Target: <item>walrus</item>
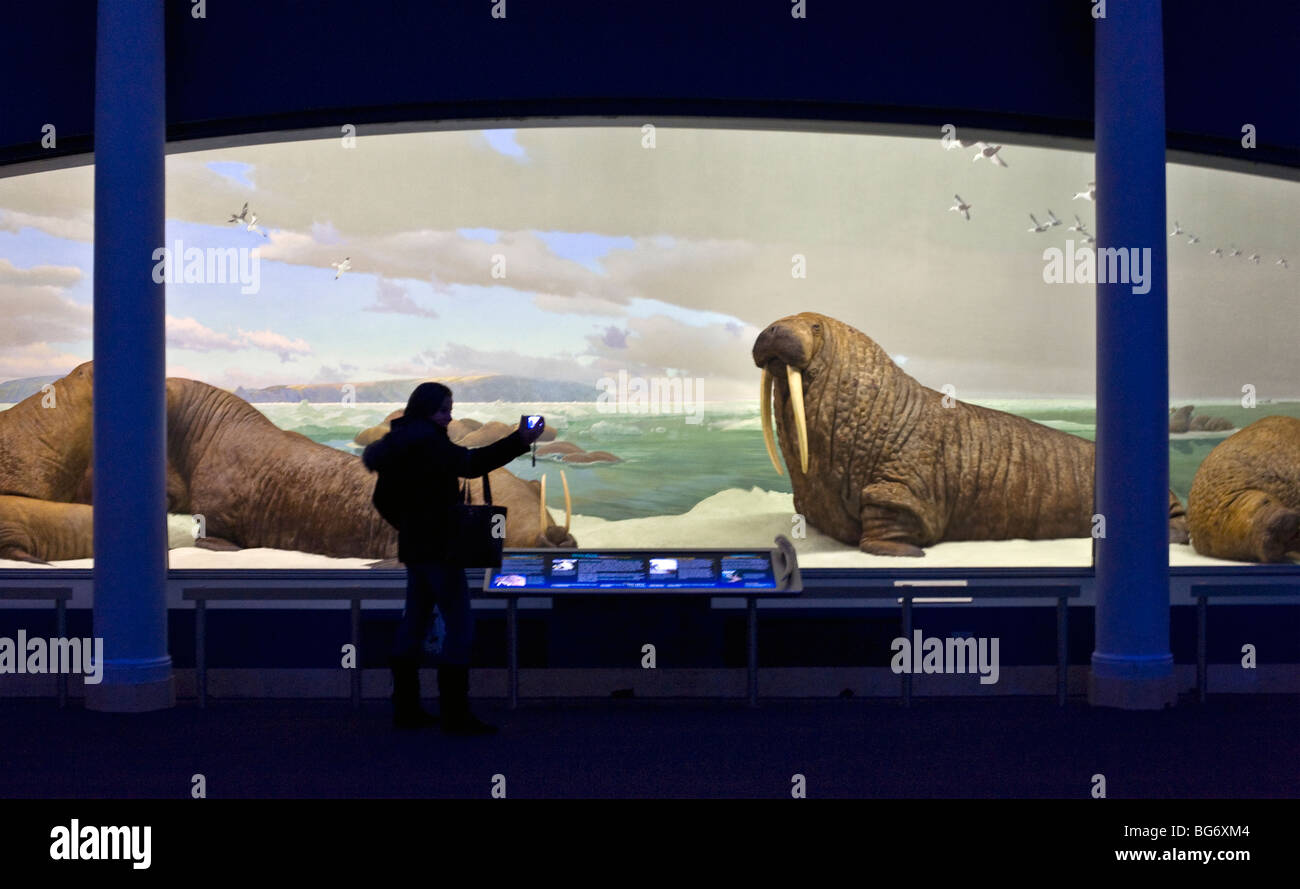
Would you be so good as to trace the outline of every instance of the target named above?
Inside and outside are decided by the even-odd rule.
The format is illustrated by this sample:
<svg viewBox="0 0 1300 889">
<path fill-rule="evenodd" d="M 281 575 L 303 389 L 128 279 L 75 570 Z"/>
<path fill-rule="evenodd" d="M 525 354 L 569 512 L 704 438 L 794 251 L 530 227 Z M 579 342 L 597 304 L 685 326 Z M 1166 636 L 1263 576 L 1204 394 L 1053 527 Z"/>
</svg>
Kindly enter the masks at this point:
<svg viewBox="0 0 1300 889">
<path fill-rule="evenodd" d="M 571 442 L 558 440 L 537 447 L 537 456 L 548 456 L 554 454 L 566 455 L 571 454 L 579 454 L 584 453 L 584 449 Z"/>
<path fill-rule="evenodd" d="M 1188 516 L 1192 547 L 1203 555 L 1236 561 L 1281 562 L 1300 557 L 1300 419 L 1283 416 L 1266 416 L 1232 434 L 1210 451 L 1197 469 L 1188 497 Z"/>
<path fill-rule="evenodd" d="M 210 549 L 265 547 L 344 557 L 388 559 L 397 555 L 397 535 L 372 506 L 375 477 L 365 469 L 360 458 L 279 428 L 244 399 L 200 381 L 166 378 L 168 512 L 203 515 L 205 535 L 197 544 Z M 39 501 L 91 503 L 93 362 L 85 362 L 53 386 L 51 407 L 40 407 L 46 393 L 38 393 L 0 414 L 0 494 L 22 495 Z M 558 526 L 544 508 L 539 509 L 539 492 L 502 469 L 506 477 L 494 487 L 494 501 L 509 508 L 505 547 L 577 546 L 566 526 Z M 81 543 L 89 555 L 89 535 Z"/>
<path fill-rule="evenodd" d="M 612 463 L 621 462 L 620 458 L 606 451 L 592 451 L 583 453 L 572 453 L 563 455 L 559 458 L 562 462 L 576 464 L 603 463 Z"/>
<path fill-rule="evenodd" d="M 1188 405 L 1175 409 L 1171 409 L 1169 432 L 1177 434 L 1193 431 L 1225 431 L 1233 428 L 1232 422 L 1225 418 L 1199 414 L 1193 415 L 1194 405 Z"/>
<path fill-rule="evenodd" d="M 764 441 L 773 464 L 780 473 L 773 430 L 773 410 L 778 418 L 780 446 L 791 475 L 796 511 L 826 534 L 871 554 L 918 557 L 938 541 L 1091 537 L 1094 508 L 1094 444 L 1078 437 L 1008 413 L 959 402 L 944 408 L 942 393 L 926 387 L 901 370 L 875 342 L 853 327 L 824 315 L 807 312 L 777 320 L 759 334 L 751 351 L 755 365 L 762 369 L 760 410 Z M 1185 543 L 1187 536 L 1184 506 L 1170 491 L 1170 540 Z"/>
<path fill-rule="evenodd" d="M 18 496 L 0 495 L 0 559 L 44 563 L 93 557 L 93 508 L 82 504 L 64 503 Z"/>
<path fill-rule="evenodd" d="M 49 391 L 38 392 L 0 413 L 0 493 L 51 501 L 89 503 L 88 473 L 92 450 L 92 389 L 93 379 L 91 363 L 87 362 L 51 384 Z"/>
<path fill-rule="evenodd" d="M 399 409 L 387 415 L 381 423 L 363 430 L 355 436 L 352 443 L 363 448 L 385 436 L 390 430 L 391 421 L 403 415 L 404 410 Z"/>
</svg>

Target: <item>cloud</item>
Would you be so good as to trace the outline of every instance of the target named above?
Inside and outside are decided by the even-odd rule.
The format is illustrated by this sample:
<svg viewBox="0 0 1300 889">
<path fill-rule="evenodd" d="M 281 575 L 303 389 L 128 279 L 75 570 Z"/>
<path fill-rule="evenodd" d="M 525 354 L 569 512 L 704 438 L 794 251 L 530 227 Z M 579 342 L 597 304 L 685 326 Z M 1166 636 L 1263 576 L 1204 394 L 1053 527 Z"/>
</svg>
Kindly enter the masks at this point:
<svg viewBox="0 0 1300 889">
<path fill-rule="evenodd" d="M 212 330 L 193 318 L 178 318 L 167 314 L 165 321 L 167 346 L 202 352 L 217 350 L 234 351 L 245 347 L 244 343 L 231 336 Z"/>
<path fill-rule="evenodd" d="M 593 384 L 600 375 L 589 369 L 591 359 L 587 356 L 563 353 L 549 356 L 532 356 L 506 350 L 483 350 L 460 343 L 450 343 L 441 350 L 426 350 L 406 361 L 394 362 L 378 368 L 383 372 L 399 376 L 435 378 L 484 374 L 497 374 Z"/>
<path fill-rule="evenodd" d="M 44 376 L 65 375 L 78 365 L 90 359 L 90 355 L 56 350 L 43 342 L 14 347 L 5 348 L 0 354 L 0 381 Z"/>
<path fill-rule="evenodd" d="M 306 341 L 301 339 L 291 340 L 287 337 L 269 330 L 255 331 L 246 331 L 240 328 L 239 333 L 247 345 L 269 351 L 279 356 L 282 362 L 288 362 L 293 356 L 308 354 L 312 351 L 310 346 Z"/>
<path fill-rule="evenodd" d="M 84 276 L 82 270 L 74 266 L 62 266 L 42 265 L 24 269 L 16 267 L 8 259 L 0 258 L 0 284 L 11 284 L 23 286 L 49 286 L 61 288 L 70 286 L 80 281 Z"/>
<path fill-rule="evenodd" d="M 625 304 L 597 297 L 590 296 L 584 292 L 571 296 L 548 293 L 539 293 L 534 296 L 533 302 L 536 307 L 544 311 L 561 314 L 583 314 L 622 317 L 626 315 L 628 308 Z"/>
<path fill-rule="evenodd" d="M 405 361 L 397 361 L 382 365 L 377 368 L 380 372 L 403 377 L 414 376 L 432 376 L 438 373 L 448 374 L 451 370 L 444 368 L 439 368 L 436 364 L 434 359 L 435 353 L 431 350 L 425 350 Z"/>
<path fill-rule="evenodd" d="M 551 299 L 547 308 L 556 311 L 573 311 L 572 306 L 561 299 L 601 300 L 600 314 L 612 314 L 603 304 L 625 304 L 638 293 L 622 287 L 583 264 L 554 254 L 542 238 L 528 231 L 503 231 L 495 244 L 454 231 L 420 229 L 379 236 L 346 235 L 354 273 L 377 273 L 388 279 L 428 280 L 438 291 L 445 292 L 453 285 L 494 287 L 499 286 L 546 295 Z M 338 248 L 320 242 L 316 236 L 283 230 L 270 232 L 268 243 L 256 248 L 260 259 L 316 267 L 333 272 L 329 263 L 339 261 Z M 503 268 L 505 277 L 493 277 L 494 270 Z"/>
<path fill-rule="evenodd" d="M 594 367 L 600 371 L 597 376 L 611 375 L 625 369 L 630 375 L 647 377 L 667 375 L 670 368 L 678 374 L 704 380 L 702 388 L 709 400 L 748 397 L 753 394 L 758 374 L 751 357 L 752 344 L 760 328 L 731 321 L 701 326 L 689 325 L 663 314 L 649 317 L 628 319 L 628 330 L 623 345 L 615 346 L 606 341 L 608 332 L 588 335 L 589 353 L 596 356 Z"/>
<path fill-rule="evenodd" d="M 323 223 L 313 222 L 310 228 L 310 236 L 317 243 L 327 245 L 332 245 L 340 243 L 343 240 L 340 234 L 332 223 Z"/>
<path fill-rule="evenodd" d="M 85 242 L 93 240 L 93 164 L 56 169 L 0 179 L 0 230 L 18 232 L 24 228 L 32 228 L 56 237 Z"/>
<path fill-rule="evenodd" d="M 0 326 L 0 349 L 9 349 L 47 342 L 79 342 L 93 337 L 92 307 L 74 302 L 63 295 L 61 287 L 49 285 L 20 285 L 0 283 L 0 317 L 5 320 Z"/>
<path fill-rule="evenodd" d="M 757 380 L 750 349 L 760 329 L 732 321 L 697 327 L 663 315 L 646 318 L 629 318 L 627 330 L 611 327 L 587 335 L 588 348 L 585 352 L 534 356 L 507 350 L 485 350 L 459 343 L 450 343 L 442 350 L 426 350 L 405 361 L 392 362 L 377 369 L 384 373 L 406 377 L 439 377 L 479 374 L 501 374 L 586 383 L 595 387 L 599 379 L 625 369 L 630 375 L 647 377 L 668 375 L 670 369 L 679 374 L 708 380 L 703 386 L 709 400 L 751 397 Z"/>
<path fill-rule="evenodd" d="M 606 346 L 617 349 L 622 349 L 626 348 L 628 331 L 611 325 L 607 327 L 601 337 L 601 342 Z"/>
<path fill-rule="evenodd" d="M 169 347 L 201 352 L 224 351 L 235 351 L 245 349 L 261 349 L 275 354 L 284 362 L 297 355 L 308 354 L 312 351 L 310 345 L 303 339 L 293 339 L 270 330 L 254 331 L 239 330 L 237 337 L 214 330 L 204 325 L 193 317 L 179 318 L 169 315 L 165 317 L 167 343 Z"/>
<path fill-rule="evenodd" d="M 62 217 L 3 209 L 0 213 L 0 230 L 17 233 L 26 228 L 31 228 L 59 238 L 88 242 L 93 241 L 93 216 L 88 213 L 82 213 L 72 217 Z"/>
<path fill-rule="evenodd" d="M 323 364 L 317 374 L 312 378 L 311 382 L 322 383 L 345 382 L 355 377 L 356 373 L 359 369 L 358 366 L 345 362 L 341 362 L 338 367 Z"/>
<path fill-rule="evenodd" d="M 375 304 L 363 307 L 363 310 L 382 313 L 404 314 L 432 318 L 440 317 L 436 311 L 424 308 L 415 303 L 404 286 L 395 281 L 389 280 L 381 276 L 377 281 Z"/>
<path fill-rule="evenodd" d="M 222 373 L 222 377 L 219 382 L 205 379 L 204 381 L 233 391 L 241 386 L 248 388 L 261 388 L 267 385 L 262 374 L 248 371 L 240 367 L 226 367 Z"/>
</svg>

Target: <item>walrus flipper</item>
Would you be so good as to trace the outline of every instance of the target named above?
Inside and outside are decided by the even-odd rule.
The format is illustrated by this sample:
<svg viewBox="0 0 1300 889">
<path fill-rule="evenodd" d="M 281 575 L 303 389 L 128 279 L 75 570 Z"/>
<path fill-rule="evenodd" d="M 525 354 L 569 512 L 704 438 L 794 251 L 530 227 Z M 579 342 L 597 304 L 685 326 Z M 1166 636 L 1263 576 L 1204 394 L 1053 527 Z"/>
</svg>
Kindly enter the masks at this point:
<svg viewBox="0 0 1300 889">
<path fill-rule="evenodd" d="M 858 547 L 864 552 L 877 555 L 911 557 L 923 557 L 925 552 L 922 546 L 931 536 L 921 516 L 922 506 L 907 487 L 895 482 L 882 482 L 869 485 L 863 489 L 861 497 L 861 534 Z"/>
<path fill-rule="evenodd" d="M 1283 562 L 1293 558 L 1292 554 L 1300 550 L 1300 512 L 1266 498 L 1258 515 L 1259 533 L 1259 550 L 1260 562 Z"/>
<path fill-rule="evenodd" d="M 1189 542 L 1189 530 L 1185 507 L 1171 489 L 1170 494 L 1169 521 L 1169 544 L 1185 544 Z"/>
<path fill-rule="evenodd" d="M 24 550 L 16 548 L 0 548 L 0 559 L 26 562 L 41 565 L 50 565 L 51 563 L 41 559 Z"/>
<path fill-rule="evenodd" d="M 198 539 L 195 544 L 195 548 L 200 548 L 212 551 L 223 552 L 241 551 L 243 547 L 222 538 L 209 536 L 205 536 Z"/>
</svg>

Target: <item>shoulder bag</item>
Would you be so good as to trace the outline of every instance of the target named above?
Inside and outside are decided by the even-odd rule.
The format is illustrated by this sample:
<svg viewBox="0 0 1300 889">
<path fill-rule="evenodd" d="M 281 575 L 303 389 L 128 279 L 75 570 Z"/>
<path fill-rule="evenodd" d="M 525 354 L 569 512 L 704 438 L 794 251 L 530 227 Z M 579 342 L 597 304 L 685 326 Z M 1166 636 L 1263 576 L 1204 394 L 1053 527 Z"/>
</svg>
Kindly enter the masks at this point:
<svg viewBox="0 0 1300 889">
<path fill-rule="evenodd" d="M 448 555 L 450 560 L 462 567 L 500 567 L 506 530 L 507 507 L 493 505 L 488 474 L 484 473 L 482 477 L 485 504 L 480 505 L 470 504 L 469 479 L 465 480 L 461 488 L 460 499 L 453 510 L 453 524 Z"/>
</svg>

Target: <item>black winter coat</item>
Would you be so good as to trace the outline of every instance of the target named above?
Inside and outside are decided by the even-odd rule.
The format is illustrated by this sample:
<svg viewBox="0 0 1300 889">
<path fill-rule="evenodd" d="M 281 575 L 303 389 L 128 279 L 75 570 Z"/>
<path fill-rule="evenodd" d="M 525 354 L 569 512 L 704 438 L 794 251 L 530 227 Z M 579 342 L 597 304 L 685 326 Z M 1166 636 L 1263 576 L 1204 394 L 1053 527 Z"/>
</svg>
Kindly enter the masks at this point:
<svg viewBox="0 0 1300 889">
<path fill-rule="evenodd" d="M 481 476 L 527 452 L 529 448 L 517 430 L 491 445 L 472 449 L 453 444 L 443 427 L 429 419 L 404 416 L 393 420 L 388 435 L 366 447 L 361 458 L 368 469 L 383 474 L 386 484 L 393 480 L 405 492 L 403 518 L 398 526 L 399 536 L 398 558 L 401 563 L 443 561 L 448 557 L 445 546 L 460 494 L 459 479 Z"/>
</svg>

